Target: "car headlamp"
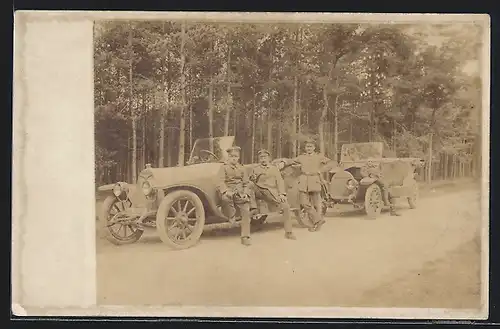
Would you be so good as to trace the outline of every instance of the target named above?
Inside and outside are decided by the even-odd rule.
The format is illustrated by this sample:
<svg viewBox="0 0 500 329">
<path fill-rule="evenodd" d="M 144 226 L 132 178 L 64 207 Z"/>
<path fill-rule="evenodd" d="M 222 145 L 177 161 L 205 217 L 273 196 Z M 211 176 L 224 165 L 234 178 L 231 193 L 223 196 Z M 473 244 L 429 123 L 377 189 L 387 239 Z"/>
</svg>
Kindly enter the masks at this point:
<svg viewBox="0 0 500 329">
<path fill-rule="evenodd" d="M 153 190 L 149 182 L 148 181 L 144 181 L 142 184 L 142 190 L 145 196 L 149 196 L 151 194 Z"/>
<path fill-rule="evenodd" d="M 352 179 L 349 179 L 346 183 L 346 185 L 347 189 L 352 190 L 356 188 L 358 184 L 356 180 Z"/>
</svg>

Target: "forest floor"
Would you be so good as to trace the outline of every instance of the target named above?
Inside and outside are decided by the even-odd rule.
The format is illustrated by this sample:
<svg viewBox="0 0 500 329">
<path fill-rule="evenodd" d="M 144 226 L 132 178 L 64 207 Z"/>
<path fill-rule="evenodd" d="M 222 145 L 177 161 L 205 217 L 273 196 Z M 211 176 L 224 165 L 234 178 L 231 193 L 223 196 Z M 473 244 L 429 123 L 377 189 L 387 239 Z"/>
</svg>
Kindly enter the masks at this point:
<svg viewBox="0 0 500 329">
<path fill-rule="evenodd" d="M 197 246 L 186 250 L 172 251 L 160 241 L 154 231 L 148 233 L 136 244 L 117 247 L 99 237 L 97 241 L 97 288 L 99 304 L 116 305 L 296 306 L 409 307 L 440 308 L 480 308 L 480 194 L 478 184 L 470 181 L 457 181 L 422 188 L 418 209 L 410 210 L 405 202 L 398 203 L 402 217 L 394 217 L 384 212 L 377 220 L 368 220 L 360 213 L 345 213 L 341 215 L 332 211 L 327 213 L 327 222 L 319 232 L 311 233 L 301 228 L 295 228 L 297 241 L 284 240 L 282 227 L 272 223 L 262 230 L 253 234 L 253 245 L 249 247 L 240 246 L 238 230 L 228 230 L 215 234 L 206 232 Z"/>
</svg>

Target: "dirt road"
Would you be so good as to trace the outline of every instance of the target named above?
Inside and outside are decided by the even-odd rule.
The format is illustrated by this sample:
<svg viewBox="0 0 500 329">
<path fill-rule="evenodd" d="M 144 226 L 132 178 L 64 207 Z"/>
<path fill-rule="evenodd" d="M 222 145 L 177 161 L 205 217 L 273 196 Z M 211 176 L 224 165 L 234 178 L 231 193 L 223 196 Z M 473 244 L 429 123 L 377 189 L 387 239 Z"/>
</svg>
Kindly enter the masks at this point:
<svg viewBox="0 0 500 329">
<path fill-rule="evenodd" d="M 102 240 L 98 241 L 97 256 L 98 303 L 118 305 L 173 305 L 302 306 L 451 307 L 479 308 L 479 279 L 480 255 L 478 237 L 480 225 L 479 190 L 471 187 L 462 190 L 431 194 L 421 199 L 417 209 L 410 210 L 405 202 L 400 201 L 402 217 L 394 217 L 384 214 L 376 220 L 368 220 L 359 214 L 328 214 L 327 222 L 320 232 L 312 233 L 298 227 L 295 231 L 298 241 L 284 240 L 282 228 L 273 226 L 254 234 L 252 247 L 240 246 L 237 230 L 218 235 L 206 234 L 197 246 L 188 250 L 172 251 L 152 233 L 133 245 L 117 247 Z"/>
</svg>

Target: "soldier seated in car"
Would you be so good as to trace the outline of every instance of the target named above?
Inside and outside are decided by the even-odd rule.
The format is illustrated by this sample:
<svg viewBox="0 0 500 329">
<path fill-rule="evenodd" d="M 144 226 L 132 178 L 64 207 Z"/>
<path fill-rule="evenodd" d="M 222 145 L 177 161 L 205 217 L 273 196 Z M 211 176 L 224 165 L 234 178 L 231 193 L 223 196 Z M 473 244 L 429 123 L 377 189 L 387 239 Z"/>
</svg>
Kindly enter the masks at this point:
<svg viewBox="0 0 500 329">
<path fill-rule="evenodd" d="M 229 217 L 231 223 L 234 223 L 238 208 L 241 219 L 241 240 L 242 244 L 247 246 L 251 244 L 250 235 L 250 228 L 251 214 L 256 208 L 255 196 L 250 182 L 248 174 L 243 166 L 239 162 L 241 148 L 237 146 L 227 149 L 228 159 L 223 166 L 218 181 L 217 189 L 220 195 L 222 208 L 223 213 Z"/>
<path fill-rule="evenodd" d="M 393 216 L 400 216 L 400 215 L 395 208 L 395 198 L 391 197 L 388 188 L 381 171 L 379 167 L 376 163 L 369 159 L 365 166 L 361 167 L 361 174 L 365 177 L 369 177 L 377 179 L 378 182 L 381 188 L 383 201 L 385 205 L 390 207 L 390 215 Z"/>
<path fill-rule="evenodd" d="M 286 239 L 295 240 L 296 238 L 292 231 L 291 209 L 287 199 L 284 180 L 278 168 L 270 163 L 271 161 L 271 155 L 269 151 L 265 150 L 258 151 L 259 165 L 255 166 L 251 172 L 250 179 L 253 183 L 254 187 L 255 197 L 264 201 L 269 205 L 279 208 L 283 213 L 284 221 L 285 237 Z"/>
</svg>

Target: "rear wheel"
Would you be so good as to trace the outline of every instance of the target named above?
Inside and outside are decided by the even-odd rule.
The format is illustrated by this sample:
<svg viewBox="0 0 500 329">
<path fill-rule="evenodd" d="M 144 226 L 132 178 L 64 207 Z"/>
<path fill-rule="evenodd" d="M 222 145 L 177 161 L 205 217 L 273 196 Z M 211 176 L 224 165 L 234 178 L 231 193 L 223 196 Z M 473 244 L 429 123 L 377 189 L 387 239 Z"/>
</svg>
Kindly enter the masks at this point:
<svg viewBox="0 0 500 329">
<path fill-rule="evenodd" d="M 116 245 L 121 245 L 134 243 L 139 240 L 143 233 L 143 231 L 131 225 L 123 224 L 118 221 L 122 218 L 126 218 L 126 210 L 131 207 L 131 202 L 129 199 L 123 200 L 119 200 L 113 196 L 108 196 L 103 203 L 102 212 L 102 224 L 105 238 L 112 243 Z"/>
<path fill-rule="evenodd" d="M 180 190 L 167 194 L 163 199 L 157 212 L 156 223 L 158 233 L 162 241 L 174 249 L 187 249 L 197 244 L 203 232 L 205 221 L 205 212 L 203 204 L 199 197 L 195 193 L 185 190 Z"/>
<path fill-rule="evenodd" d="M 381 212 L 383 205 L 383 201 L 381 188 L 376 184 L 372 184 L 366 189 L 365 196 L 365 211 L 369 219 L 375 219 Z"/>
</svg>

